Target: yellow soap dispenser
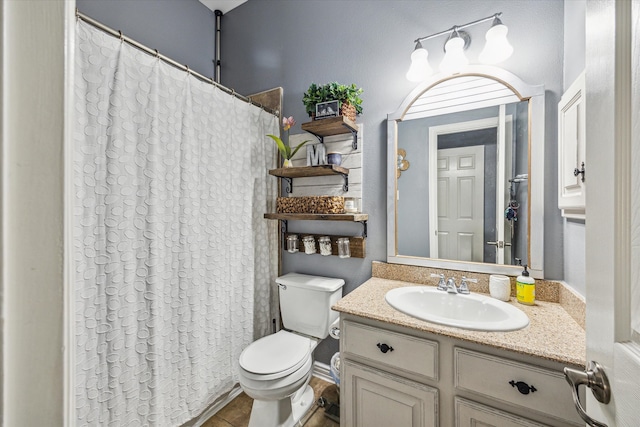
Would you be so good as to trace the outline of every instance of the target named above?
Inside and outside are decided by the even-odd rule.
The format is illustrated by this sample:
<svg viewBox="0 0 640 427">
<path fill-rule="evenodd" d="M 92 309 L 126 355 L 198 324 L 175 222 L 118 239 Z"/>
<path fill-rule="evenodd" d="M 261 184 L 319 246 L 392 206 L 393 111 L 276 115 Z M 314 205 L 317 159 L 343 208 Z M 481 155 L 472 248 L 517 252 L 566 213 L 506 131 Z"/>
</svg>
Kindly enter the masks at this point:
<svg viewBox="0 0 640 427">
<path fill-rule="evenodd" d="M 516 293 L 517 301 L 522 304 L 529 305 L 535 305 L 535 280 L 529 276 L 529 272 L 527 270 L 527 265 L 524 265 L 524 269 L 521 275 L 517 277 L 516 282 Z"/>
</svg>

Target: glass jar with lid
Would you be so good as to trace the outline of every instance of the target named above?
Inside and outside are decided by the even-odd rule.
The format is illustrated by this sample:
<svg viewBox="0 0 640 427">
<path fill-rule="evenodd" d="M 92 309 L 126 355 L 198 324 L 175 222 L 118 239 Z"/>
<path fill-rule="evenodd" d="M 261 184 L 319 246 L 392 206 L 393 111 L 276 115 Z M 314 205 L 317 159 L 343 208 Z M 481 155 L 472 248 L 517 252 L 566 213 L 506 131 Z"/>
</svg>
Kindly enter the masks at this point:
<svg viewBox="0 0 640 427">
<path fill-rule="evenodd" d="M 303 237 L 302 241 L 304 246 L 305 254 L 315 254 L 316 252 L 316 248 L 315 239 L 313 235 L 308 235 Z"/>
<path fill-rule="evenodd" d="M 296 234 L 289 234 L 287 237 L 287 251 L 290 253 L 295 253 L 299 251 L 298 239 L 298 235 Z"/>
<path fill-rule="evenodd" d="M 329 236 L 322 236 L 318 238 L 318 241 L 320 250 L 320 254 L 323 256 L 328 256 L 332 255 L 332 251 L 331 240 Z"/>
<path fill-rule="evenodd" d="M 350 240 L 348 237 L 344 237 L 337 240 L 339 256 L 341 258 L 348 258 L 351 256 L 350 251 Z"/>
</svg>

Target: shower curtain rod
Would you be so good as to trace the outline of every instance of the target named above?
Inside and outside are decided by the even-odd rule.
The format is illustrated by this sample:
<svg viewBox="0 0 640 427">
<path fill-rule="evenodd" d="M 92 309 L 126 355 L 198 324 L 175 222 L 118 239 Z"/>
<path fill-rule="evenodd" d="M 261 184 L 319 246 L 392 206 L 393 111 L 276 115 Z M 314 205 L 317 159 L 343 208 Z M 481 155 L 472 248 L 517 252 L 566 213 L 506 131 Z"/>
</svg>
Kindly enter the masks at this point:
<svg viewBox="0 0 640 427">
<path fill-rule="evenodd" d="M 241 95 L 234 90 L 226 87 L 218 83 L 212 78 L 207 77 L 195 71 L 190 69 L 187 65 L 183 65 L 168 57 L 160 53 L 156 49 L 152 49 L 126 36 L 120 31 L 107 26 L 82 13 L 76 7 L 76 17 L 101 30 L 151 55 L 156 57 L 177 68 L 186 72 L 203 81 L 211 84 L 217 87 L 223 91 L 243 101 L 256 106 L 271 114 L 278 116 L 279 112 L 275 111 L 256 102 L 245 96 Z"/>
</svg>

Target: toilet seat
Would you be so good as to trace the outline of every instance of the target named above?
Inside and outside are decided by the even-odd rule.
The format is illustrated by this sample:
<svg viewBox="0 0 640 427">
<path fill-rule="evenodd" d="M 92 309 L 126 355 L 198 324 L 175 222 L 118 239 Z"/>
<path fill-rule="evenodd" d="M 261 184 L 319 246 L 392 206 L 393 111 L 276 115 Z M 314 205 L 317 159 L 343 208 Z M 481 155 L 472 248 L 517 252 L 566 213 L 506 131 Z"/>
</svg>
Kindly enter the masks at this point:
<svg viewBox="0 0 640 427">
<path fill-rule="evenodd" d="M 240 355 L 239 363 L 245 377 L 250 379 L 267 381 L 280 378 L 289 375 L 302 367 L 309 359 L 315 343 L 312 339 L 283 330 L 275 334 L 264 337 L 250 344 Z"/>
</svg>

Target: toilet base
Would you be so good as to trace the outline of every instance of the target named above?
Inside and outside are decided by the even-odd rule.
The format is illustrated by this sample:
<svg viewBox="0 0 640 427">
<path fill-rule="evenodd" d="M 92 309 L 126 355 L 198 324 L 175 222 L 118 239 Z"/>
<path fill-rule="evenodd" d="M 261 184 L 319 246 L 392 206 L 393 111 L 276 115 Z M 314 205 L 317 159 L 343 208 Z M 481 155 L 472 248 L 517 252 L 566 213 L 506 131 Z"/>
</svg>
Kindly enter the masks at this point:
<svg viewBox="0 0 640 427">
<path fill-rule="evenodd" d="M 272 401 L 254 400 L 250 419 L 248 427 L 294 427 L 298 421 L 302 419 L 312 407 L 314 400 L 314 393 L 312 388 L 307 384 L 303 389 L 284 399 Z"/>
</svg>

